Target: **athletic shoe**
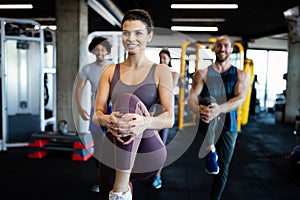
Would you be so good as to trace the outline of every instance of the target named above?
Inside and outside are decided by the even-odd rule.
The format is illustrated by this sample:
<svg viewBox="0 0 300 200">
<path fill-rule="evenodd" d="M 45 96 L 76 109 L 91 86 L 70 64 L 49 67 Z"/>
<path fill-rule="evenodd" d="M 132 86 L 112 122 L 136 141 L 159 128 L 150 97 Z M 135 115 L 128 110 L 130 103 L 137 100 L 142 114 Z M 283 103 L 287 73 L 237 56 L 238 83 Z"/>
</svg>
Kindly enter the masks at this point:
<svg viewBox="0 0 300 200">
<path fill-rule="evenodd" d="M 109 200 L 132 200 L 132 192 L 130 186 L 128 186 L 128 190 L 125 192 L 116 192 L 110 191 L 109 196 Z"/>
<path fill-rule="evenodd" d="M 206 164 L 205 171 L 209 174 L 214 174 L 214 175 L 219 173 L 219 167 L 217 162 L 218 158 L 217 152 L 216 151 L 214 152 L 209 152 L 209 153 L 206 157 Z"/>
<path fill-rule="evenodd" d="M 156 189 L 158 189 L 162 187 L 162 183 L 161 176 L 157 175 L 155 175 L 154 180 L 152 184 L 152 186 Z"/>
<path fill-rule="evenodd" d="M 99 193 L 100 191 L 99 186 L 97 185 L 93 185 L 91 189 L 92 193 L 93 192 Z"/>
</svg>

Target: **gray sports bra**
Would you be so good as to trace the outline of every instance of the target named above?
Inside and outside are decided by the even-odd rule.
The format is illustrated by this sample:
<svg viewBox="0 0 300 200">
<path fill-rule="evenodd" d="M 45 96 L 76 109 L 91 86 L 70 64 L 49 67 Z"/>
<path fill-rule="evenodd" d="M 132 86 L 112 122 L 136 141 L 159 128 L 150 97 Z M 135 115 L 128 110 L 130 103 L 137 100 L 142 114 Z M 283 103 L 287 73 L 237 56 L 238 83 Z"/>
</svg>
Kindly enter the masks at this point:
<svg viewBox="0 0 300 200">
<path fill-rule="evenodd" d="M 156 84 L 154 80 L 154 75 L 157 64 L 154 63 L 151 68 L 150 72 L 148 73 L 146 77 L 141 83 L 134 85 L 128 85 L 122 82 L 120 78 L 120 64 L 116 64 L 116 65 L 113 77 L 111 83 L 110 94 L 110 98 L 112 102 L 113 106 L 119 96 L 126 93 L 133 94 L 137 96 L 144 103 L 148 110 L 153 105 L 158 102 L 158 92 Z"/>
</svg>

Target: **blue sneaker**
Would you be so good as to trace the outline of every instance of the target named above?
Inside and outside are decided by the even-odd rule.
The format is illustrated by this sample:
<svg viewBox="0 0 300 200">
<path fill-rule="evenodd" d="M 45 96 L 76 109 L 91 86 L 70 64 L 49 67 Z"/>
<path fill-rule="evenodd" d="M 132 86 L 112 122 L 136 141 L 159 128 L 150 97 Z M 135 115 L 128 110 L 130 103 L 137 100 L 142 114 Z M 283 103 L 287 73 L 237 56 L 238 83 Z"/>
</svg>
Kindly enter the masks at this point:
<svg viewBox="0 0 300 200">
<path fill-rule="evenodd" d="M 100 191 L 99 186 L 97 185 L 93 185 L 91 189 L 92 193 L 93 192 L 99 193 Z"/>
<path fill-rule="evenodd" d="M 162 187 L 162 183 L 161 176 L 157 175 L 155 175 L 154 180 L 152 184 L 152 186 L 156 189 L 160 189 Z"/>
<path fill-rule="evenodd" d="M 219 173 L 219 167 L 217 162 L 218 158 L 217 152 L 216 151 L 214 152 L 209 152 L 209 153 L 206 157 L 206 165 L 205 170 L 208 174 L 212 174 L 214 175 Z"/>
</svg>

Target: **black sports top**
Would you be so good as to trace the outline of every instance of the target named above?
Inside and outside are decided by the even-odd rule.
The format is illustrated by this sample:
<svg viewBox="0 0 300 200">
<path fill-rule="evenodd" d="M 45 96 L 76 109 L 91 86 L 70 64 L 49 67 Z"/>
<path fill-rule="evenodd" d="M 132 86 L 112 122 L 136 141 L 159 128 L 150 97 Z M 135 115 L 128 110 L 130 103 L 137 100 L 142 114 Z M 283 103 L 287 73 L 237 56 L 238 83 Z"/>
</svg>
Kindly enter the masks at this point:
<svg viewBox="0 0 300 200">
<path fill-rule="evenodd" d="M 129 85 L 122 82 L 120 78 L 120 64 L 116 64 L 116 65 L 113 77 L 111 83 L 110 94 L 110 98 L 112 102 L 113 106 L 119 96 L 126 93 L 129 94 L 133 94 L 135 95 L 144 103 L 148 110 L 153 105 L 158 102 L 158 92 L 156 84 L 154 80 L 154 75 L 157 64 L 154 63 L 151 68 L 145 79 L 141 82 L 137 84 L 133 85 Z"/>
<path fill-rule="evenodd" d="M 221 104 L 234 97 L 235 96 L 234 92 L 234 88 L 236 83 L 238 79 L 238 74 L 237 69 L 234 65 L 227 71 L 221 74 L 215 71 L 213 67 L 209 66 L 207 74 L 207 77 L 206 82 L 200 95 L 202 97 L 208 96 L 210 95 L 214 96 L 217 100 L 218 104 Z M 237 110 L 233 110 L 233 111 L 226 113 L 224 128 L 229 131 L 236 132 L 237 132 L 237 114 L 238 114 Z"/>
</svg>

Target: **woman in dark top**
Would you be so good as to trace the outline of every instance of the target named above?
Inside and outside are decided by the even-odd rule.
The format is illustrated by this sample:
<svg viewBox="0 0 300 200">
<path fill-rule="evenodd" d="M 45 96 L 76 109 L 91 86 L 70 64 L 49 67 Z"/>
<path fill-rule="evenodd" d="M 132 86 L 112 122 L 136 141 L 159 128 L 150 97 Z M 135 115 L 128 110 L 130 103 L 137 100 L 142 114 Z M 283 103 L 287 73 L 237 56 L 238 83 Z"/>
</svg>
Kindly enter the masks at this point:
<svg viewBox="0 0 300 200">
<path fill-rule="evenodd" d="M 159 53 L 160 60 L 160 64 L 164 64 L 168 65 L 172 73 L 173 87 L 175 88 L 177 85 L 180 74 L 175 71 L 172 67 L 171 60 L 171 56 L 170 51 L 166 49 L 162 49 Z M 156 189 L 160 189 L 162 186 L 162 179 L 161 175 L 162 169 L 158 170 L 154 177 L 153 184 L 152 182 L 152 187 Z M 165 129 L 161 129 L 159 132 L 159 134 L 161 138 L 165 145 L 166 145 L 169 132 L 169 129 L 167 128 Z M 157 112 L 161 112 L 159 108 Z"/>
<path fill-rule="evenodd" d="M 99 82 L 93 121 L 103 127 L 107 127 L 107 133 L 102 146 L 100 160 L 100 189 L 111 199 L 121 199 L 132 200 L 131 178 L 144 178 L 152 176 L 158 170 L 163 166 L 166 158 L 166 149 L 164 144 L 158 134 L 157 130 L 165 128 L 172 128 L 174 121 L 174 104 L 172 80 L 172 75 L 168 66 L 154 63 L 145 56 L 145 50 L 148 42 L 150 42 L 153 36 L 153 22 L 148 12 L 140 9 L 127 11 L 122 21 L 122 41 L 124 46 L 128 53 L 127 59 L 123 63 L 109 65 L 104 69 Z M 156 116 L 151 116 L 149 110 L 153 108 L 158 101 L 163 110 L 162 113 Z M 107 103 L 111 100 L 113 107 L 113 112 L 110 114 L 105 114 L 107 109 Z"/>
</svg>

